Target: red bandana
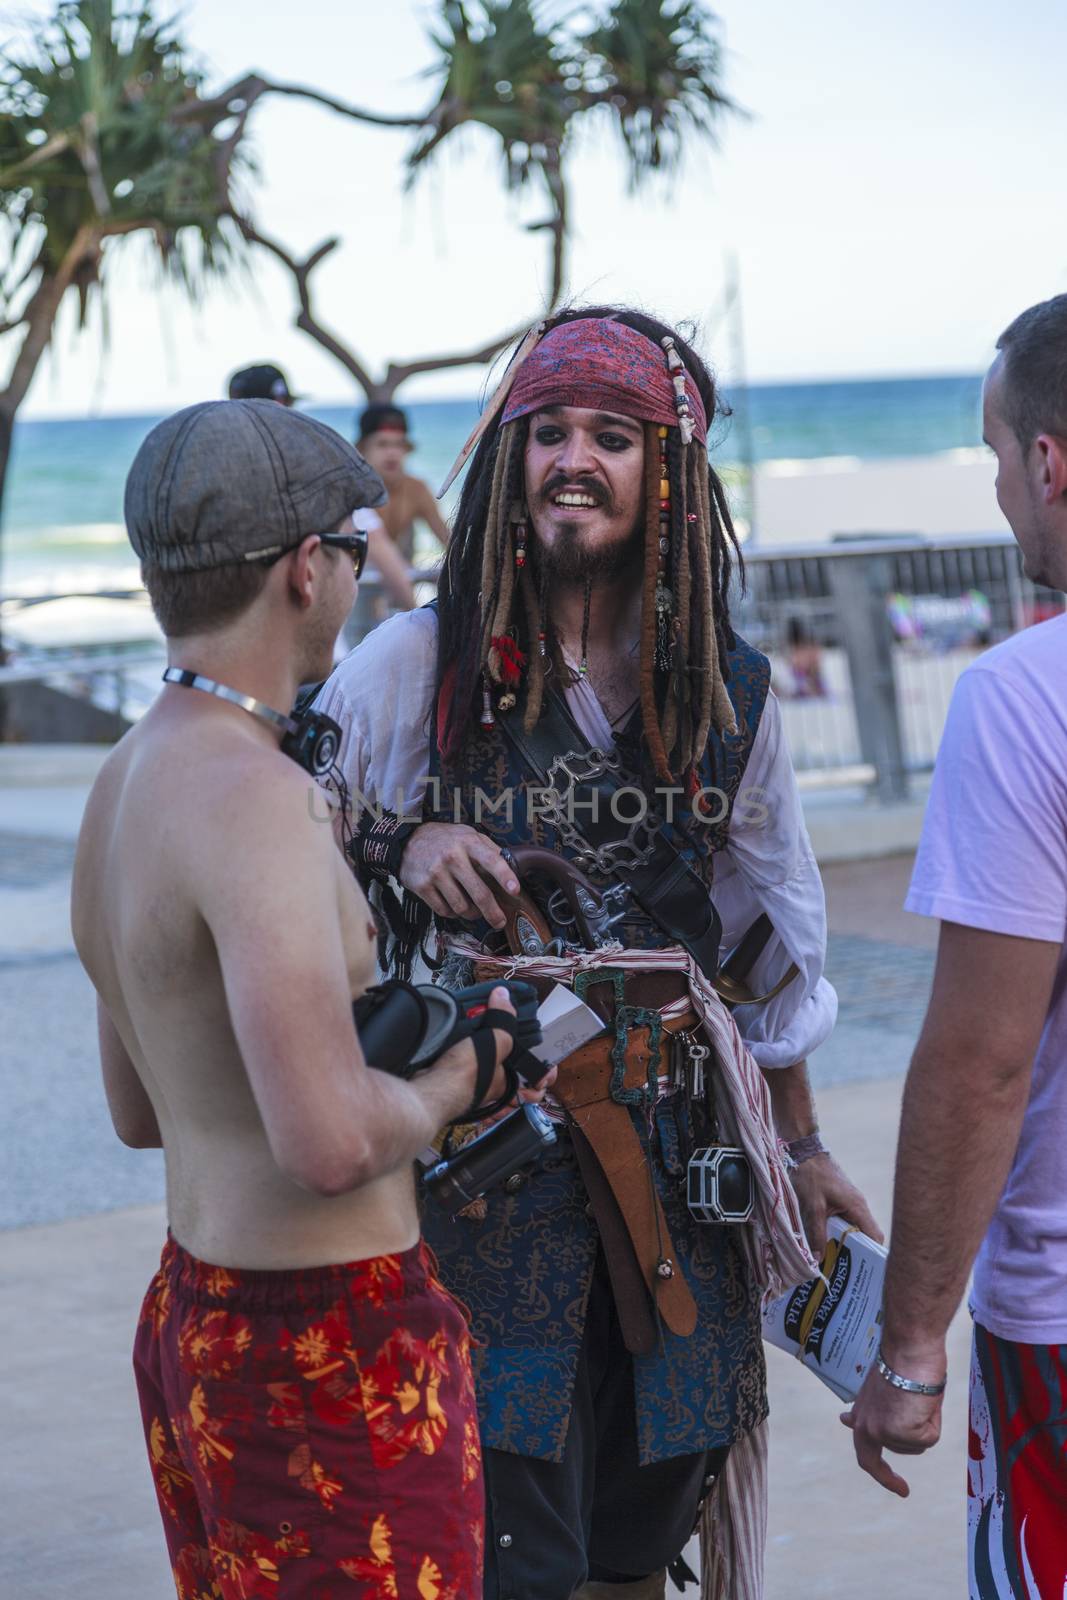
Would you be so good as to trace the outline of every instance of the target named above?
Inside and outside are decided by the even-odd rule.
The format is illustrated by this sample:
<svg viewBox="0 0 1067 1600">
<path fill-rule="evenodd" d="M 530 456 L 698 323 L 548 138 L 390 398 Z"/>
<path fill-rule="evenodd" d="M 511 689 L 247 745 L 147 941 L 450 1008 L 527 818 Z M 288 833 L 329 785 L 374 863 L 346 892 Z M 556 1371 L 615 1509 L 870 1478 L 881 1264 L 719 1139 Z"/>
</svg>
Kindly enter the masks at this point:
<svg viewBox="0 0 1067 1600">
<path fill-rule="evenodd" d="M 640 332 L 613 318 L 581 318 L 557 326 L 538 342 L 517 373 L 502 416 L 505 423 L 549 406 L 567 406 L 607 411 L 666 426 L 678 426 L 674 390 L 664 350 Z M 692 377 L 686 372 L 686 391 L 695 426 L 695 439 L 706 445 L 707 421 L 704 405 Z"/>
</svg>

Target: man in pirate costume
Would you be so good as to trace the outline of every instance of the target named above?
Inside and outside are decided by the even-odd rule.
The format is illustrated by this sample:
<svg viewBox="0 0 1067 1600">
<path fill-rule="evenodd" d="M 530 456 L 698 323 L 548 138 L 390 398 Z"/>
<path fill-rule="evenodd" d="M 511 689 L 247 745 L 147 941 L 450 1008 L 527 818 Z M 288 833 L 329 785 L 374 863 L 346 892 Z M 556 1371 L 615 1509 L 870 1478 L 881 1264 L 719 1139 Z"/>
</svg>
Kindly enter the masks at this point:
<svg viewBox="0 0 1067 1600">
<path fill-rule="evenodd" d="M 804 1059 L 832 1030 L 837 1000 L 823 977 L 826 911 L 764 658 L 732 633 L 727 602 L 735 545 L 723 486 L 707 461 L 707 432 L 718 406 L 711 376 L 680 336 L 641 313 L 598 307 L 562 313 L 528 335 L 460 461 L 471 457 L 437 603 L 382 625 L 336 671 L 317 702 L 345 729 L 341 763 L 355 795 L 364 797 L 354 861 L 365 883 L 392 878 L 406 889 L 403 917 L 386 889 L 401 972 L 433 913 L 448 984 L 504 973 L 573 987 L 608 1025 L 558 1067 L 558 1142 L 544 1157 L 453 1221 L 427 1205 L 424 1223 L 446 1283 L 472 1310 L 487 1486 L 486 1600 L 653 1600 L 703 1512 L 703 1592 L 711 1600 L 757 1600 L 762 1590 L 767 1406 L 760 1329 L 761 1294 L 811 1276 L 832 1213 L 880 1237 L 865 1203 L 820 1143 Z M 698 1149 L 742 1149 L 756 1196 L 746 1224 L 700 1221 L 687 1207 L 687 1168 Z"/>
</svg>

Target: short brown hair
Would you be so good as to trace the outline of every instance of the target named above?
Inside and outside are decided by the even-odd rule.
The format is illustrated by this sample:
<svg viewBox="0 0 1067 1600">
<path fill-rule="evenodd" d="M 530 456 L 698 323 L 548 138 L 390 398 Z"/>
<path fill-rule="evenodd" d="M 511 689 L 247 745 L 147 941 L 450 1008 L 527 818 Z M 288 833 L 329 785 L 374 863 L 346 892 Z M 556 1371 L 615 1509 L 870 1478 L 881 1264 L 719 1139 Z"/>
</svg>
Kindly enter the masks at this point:
<svg viewBox="0 0 1067 1600">
<path fill-rule="evenodd" d="M 996 348 L 1004 355 L 1004 413 L 1025 455 L 1037 436 L 1045 432 L 1067 439 L 1067 294 L 1061 294 L 1026 310 L 1017 317 L 999 337 Z"/>
<path fill-rule="evenodd" d="M 262 562 L 235 562 L 204 570 L 177 572 L 165 570 L 154 561 L 144 560 L 141 564 L 142 580 L 148 592 L 153 611 L 166 638 L 178 638 L 221 628 L 245 611 L 259 596 L 269 576 L 269 565 Z"/>
</svg>

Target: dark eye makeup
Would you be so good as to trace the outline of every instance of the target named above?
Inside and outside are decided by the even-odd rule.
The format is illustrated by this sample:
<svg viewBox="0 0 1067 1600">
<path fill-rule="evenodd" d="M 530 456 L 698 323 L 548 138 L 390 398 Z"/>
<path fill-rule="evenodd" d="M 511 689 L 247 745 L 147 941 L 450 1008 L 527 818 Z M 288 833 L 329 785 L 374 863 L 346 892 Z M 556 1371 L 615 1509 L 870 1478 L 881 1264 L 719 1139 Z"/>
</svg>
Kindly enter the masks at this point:
<svg viewBox="0 0 1067 1600">
<path fill-rule="evenodd" d="M 596 435 L 597 444 L 611 453 L 621 453 L 633 447 L 634 441 L 622 434 L 605 430 Z M 564 431 L 556 425 L 544 424 L 536 429 L 534 435 L 535 441 L 542 446 L 549 447 L 560 442 L 564 437 Z"/>
</svg>

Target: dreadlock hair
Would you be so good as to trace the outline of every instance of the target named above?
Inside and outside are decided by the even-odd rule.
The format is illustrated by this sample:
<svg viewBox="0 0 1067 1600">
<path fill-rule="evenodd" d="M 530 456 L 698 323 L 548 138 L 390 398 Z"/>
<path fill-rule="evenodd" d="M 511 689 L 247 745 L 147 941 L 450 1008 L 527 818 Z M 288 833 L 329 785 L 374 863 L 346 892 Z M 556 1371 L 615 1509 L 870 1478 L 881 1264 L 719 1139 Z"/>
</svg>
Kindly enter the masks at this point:
<svg viewBox="0 0 1067 1600">
<path fill-rule="evenodd" d="M 639 676 L 642 723 L 649 759 L 659 779 L 671 785 L 679 771 L 691 782 L 713 726 L 732 732 L 735 718 L 726 689 L 727 657 L 735 642 L 729 614 L 729 591 L 735 564 L 743 580 L 743 565 L 723 486 L 698 442 L 685 446 L 677 426 L 666 430 L 665 463 L 671 490 L 668 571 L 672 599 L 667 642 L 670 663 L 664 664 L 657 640 L 657 570 L 660 536 L 660 438 L 655 424 L 645 424 L 645 546 Z M 503 683 L 501 653 L 494 641 L 510 636 L 527 660 L 526 723 L 531 728 L 542 708 L 548 666 L 565 683 L 568 673 L 548 610 L 547 586 L 534 537 L 521 564 L 516 564 L 516 517 L 525 502 L 524 459 L 529 419 L 525 416 L 503 425 L 496 419 L 484 433 L 468 467 L 439 586 L 436 694 L 447 684 L 447 705 L 441 728 L 442 762 L 455 762 L 478 732 L 482 683 Z M 669 335 L 700 394 L 710 429 L 716 416 L 729 415 L 710 373 L 689 343 L 667 326 L 641 312 L 608 306 L 570 307 L 546 321 L 544 332 L 579 318 L 614 318 L 641 333 L 657 346 Z"/>
</svg>

